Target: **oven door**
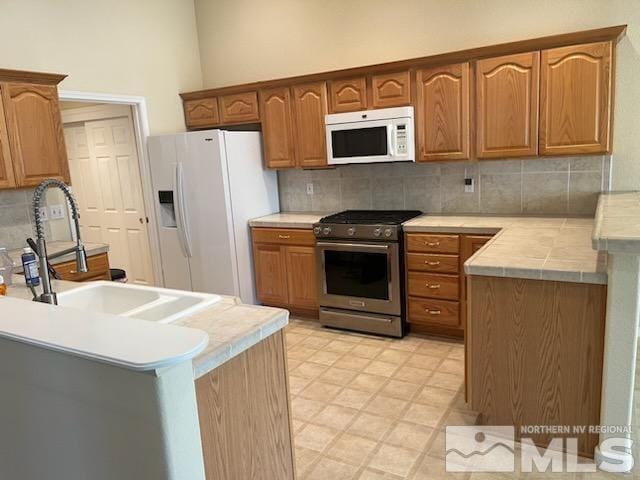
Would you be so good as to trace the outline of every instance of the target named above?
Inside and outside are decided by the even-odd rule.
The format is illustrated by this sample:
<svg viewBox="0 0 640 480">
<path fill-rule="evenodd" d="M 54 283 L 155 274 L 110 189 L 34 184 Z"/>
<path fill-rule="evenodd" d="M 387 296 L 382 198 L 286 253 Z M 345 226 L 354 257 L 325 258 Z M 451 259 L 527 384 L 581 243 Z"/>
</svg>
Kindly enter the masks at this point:
<svg viewBox="0 0 640 480">
<path fill-rule="evenodd" d="M 324 307 L 330 307 L 395 315 L 401 315 L 399 256 L 399 247 L 397 243 L 352 243 L 340 241 L 323 241 L 316 243 L 319 281 L 319 304 Z"/>
</svg>

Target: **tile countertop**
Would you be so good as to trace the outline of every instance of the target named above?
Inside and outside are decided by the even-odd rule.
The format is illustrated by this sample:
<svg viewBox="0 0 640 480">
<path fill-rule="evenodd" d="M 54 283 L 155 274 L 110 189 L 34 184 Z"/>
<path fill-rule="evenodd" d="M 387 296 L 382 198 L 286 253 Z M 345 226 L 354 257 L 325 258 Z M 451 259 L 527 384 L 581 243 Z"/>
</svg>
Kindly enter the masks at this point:
<svg viewBox="0 0 640 480">
<path fill-rule="evenodd" d="M 423 215 L 407 222 L 403 226 L 405 232 L 445 232 L 474 234 L 494 234 L 496 235 L 465 263 L 465 273 L 473 275 L 493 276 L 601 284 L 607 284 L 606 253 L 595 251 L 590 243 L 595 220 L 586 218 L 516 217 L 481 216 L 449 216 Z"/>
<path fill-rule="evenodd" d="M 284 212 L 282 213 L 277 213 L 250 220 L 248 224 L 252 227 L 290 228 L 300 228 L 309 229 L 323 217 L 334 212 Z"/>
<path fill-rule="evenodd" d="M 169 324 L 169 326 L 182 326 L 204 331 L 209 337 L 208 345 L 198 355 L 193 358 L 194 378 L 199 378 L 274 333 L 288 325 L 289 312 L 283 309 L 242 304 L 239 298 L 227 296 L 222 296 L 221 301 L 214 305 L 193 315 Z M 31 295 L 26 286 L 16 284 L 9 288 L 8 296 L 26 299 L 30 299 Z M 82 284 L 67 281 L 53 280 L 52 284 L 55 292 L 61 292 L 75 288 Z"/>
<path fill-rule="evenodd" d="M 107 244 L 95 243 L 89 243 L 83 242 L 87 256 L 89 257 L 109 252 L 109 247 Z M 75 242 L 67 241 L 53 241 L 51 242 L 47 242 L 47 251 L 49 255 L 75 246 Z M 8 254 L 13 260 L 16 267 L 14 271 L 16 273 L 22 273 L 21 256 L 24 250 L 20 248 L 18 249 L 8 250 Z M 50 263 L 53 265 L 76 259 L 75 255 L 73 253 L 52 259 L 50 259 Z"/>
<path fill-rule="evenodd" d="M 596 212 L 595 225 L 592 238 L 593 249 L 615 253 L 640 253 L 640 192 L 617 192 L 601 194 L 599 198 Z"/>
</svg>

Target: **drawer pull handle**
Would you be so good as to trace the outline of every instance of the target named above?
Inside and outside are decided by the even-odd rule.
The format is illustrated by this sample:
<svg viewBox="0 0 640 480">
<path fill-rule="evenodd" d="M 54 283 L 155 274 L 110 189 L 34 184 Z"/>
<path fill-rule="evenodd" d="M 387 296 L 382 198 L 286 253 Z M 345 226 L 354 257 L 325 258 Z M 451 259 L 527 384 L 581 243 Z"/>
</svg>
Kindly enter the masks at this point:
<svg viewBox="0 0 640 480">
<path fill-rule="evenodd" d="M 425 246 L 426 245 L 431 247 L 438 246 L 440 245 L 440 242 L 438 241 L 434 242 L 425 242 Z"/>
<path fill-rule="evenodd" d="M 430 314 L 431 315 L 440 315 L 441 313 L 441 311 L 439 310 L 431 310 L 427 308 L 426 310 L 425 308 L 426 313 Z"/>
<path fill-rule="evenodd" d="M 425 265 L 426 264 L 430 266 L 435 266 L 440 265 L 440 261 L 425 261 Z"/>
<path fill-rule="evenodd" d="M 284 235 L 280 234 L 278 235 L 279 239 L 289 239 L 290 237 L 290 235 Z"/>
<path fill-rule="evenodd" d="M 431 289 L 438 289 L 442 286 L 439 284 L 432 284 L 426 283 L 425 286 Z"/>
</svg>

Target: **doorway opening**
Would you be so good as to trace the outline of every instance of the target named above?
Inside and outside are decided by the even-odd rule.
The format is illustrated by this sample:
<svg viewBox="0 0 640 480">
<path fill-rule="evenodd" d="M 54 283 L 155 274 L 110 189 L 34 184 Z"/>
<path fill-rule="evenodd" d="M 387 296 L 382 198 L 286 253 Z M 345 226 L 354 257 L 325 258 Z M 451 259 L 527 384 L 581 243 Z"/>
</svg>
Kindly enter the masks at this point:
<svg viewBox="0 0 640 480">
<path fill-rule="evenodd" d="M 109 245 L 109 259 L 111 267 L 125 270 L 130 283 L 156 285 L 162 277 L 159 271 L 157 237 L 150 192 L 150 178 L 147 168 L 145 147 L 148 128 L 144 98 L 60 91 L 61 111 L 71 177 L 72 189 L 80 208 L 80 228 L 83 241 L 90 243 L 101 243 Z"/>
</svg>

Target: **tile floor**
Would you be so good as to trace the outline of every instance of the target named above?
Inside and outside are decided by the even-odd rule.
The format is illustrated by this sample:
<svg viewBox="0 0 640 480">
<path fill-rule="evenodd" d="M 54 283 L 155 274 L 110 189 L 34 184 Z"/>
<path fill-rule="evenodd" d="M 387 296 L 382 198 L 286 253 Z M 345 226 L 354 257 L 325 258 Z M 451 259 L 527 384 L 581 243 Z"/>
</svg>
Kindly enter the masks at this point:
<svg viewBox="0 0 640 480">
<path fill-rule="evenodd" d="M 448 473 L 444 471 L 444 429 L 446 425 L 475 425 L 478 414 L 469 410 L 464 401 L 463 379 L 464 373 L 464 349 L 461 342 L 413 335 L 397 340 L 324 329 L 312 321 L 292 319 L 286 331 L 297 474 L 299 480 L 427 480 L 443 478 L 458 478 L 474 480 L 494 478 L 567 478 L 571 479 L 622 478 L 610 474 L 467 474 Z M 626 474 L 623 478 L 637 478 Z"/>
</svg>

